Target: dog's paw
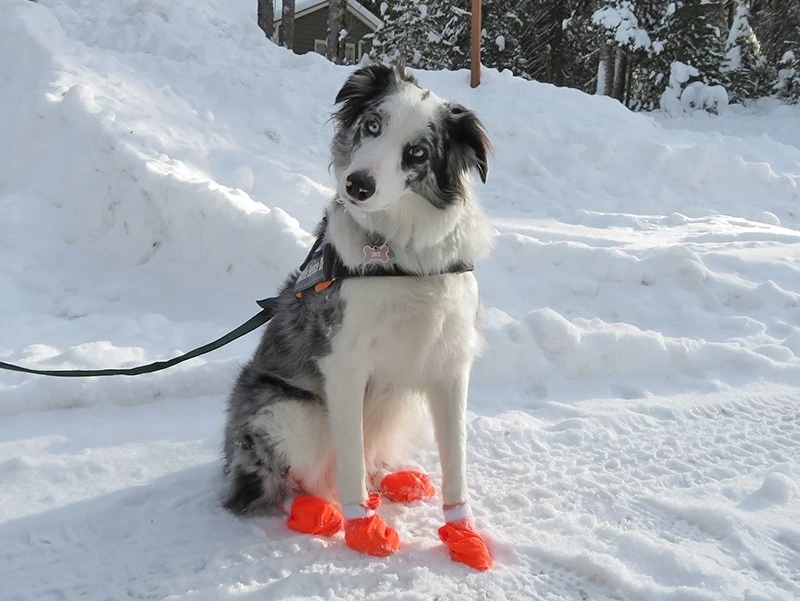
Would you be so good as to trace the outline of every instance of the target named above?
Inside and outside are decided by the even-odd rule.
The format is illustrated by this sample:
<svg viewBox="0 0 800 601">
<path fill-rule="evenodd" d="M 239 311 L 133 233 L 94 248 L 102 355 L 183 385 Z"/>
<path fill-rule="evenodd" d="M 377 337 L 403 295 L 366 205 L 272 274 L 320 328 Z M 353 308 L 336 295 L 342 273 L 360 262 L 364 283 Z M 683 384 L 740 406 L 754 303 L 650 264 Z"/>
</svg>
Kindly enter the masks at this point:
<svg viewBox="0 0 800 601">
<path fill-rule="evenodd" d="M 493 559 L 485 542 L 479 533 L 475 531 L 470 519 L 447 523 L 438 530 L 439 537 L 448 548 L 452 560 L 469 566 L 480 571 L 488 570 L 493 564 Z"/>
<path fill-rule="evenodd" d="M 313 496 L 299 496 L 285 504 L 285 509 L 288 514 L 287 525 L 290 529 L 302 533 L 325 536 L 332 536 L 341 531 L 344 525 L 344 519 L 338 508 L 326 500 Z"/>
<path fill-rule="evenodd" d="M 399 547 L 400 542 L 397 531 L 390 527 L 378 516 L 374 514 L 366 517 L 348 520 L 345 525 L 345 540 L 348 547 L 359 552 L 382 557 L 392 555 Z"/>
<path fill-rule="evenodd" d="M 389 474 L 382 479 L 380 485 L 380 490 L 382 494 L 392 501 L 398 503 L 405 503 L 432 498 L 436 493 L 435 489 L 428 475 L 419 471 L 407 470 Z"/>
</svg>

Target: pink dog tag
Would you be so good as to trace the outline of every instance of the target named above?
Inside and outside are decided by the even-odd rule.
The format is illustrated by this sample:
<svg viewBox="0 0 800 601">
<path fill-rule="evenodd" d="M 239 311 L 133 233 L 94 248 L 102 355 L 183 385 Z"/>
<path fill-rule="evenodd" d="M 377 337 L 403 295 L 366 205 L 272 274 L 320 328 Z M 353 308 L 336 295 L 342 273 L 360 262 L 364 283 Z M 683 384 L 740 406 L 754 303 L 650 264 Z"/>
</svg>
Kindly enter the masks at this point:
<svg viewBox="0 0 800 601">
<path fill-rule="evenodd" d="M 363 263 L 368 264 L 379 262 L 382 263 L 389 263 L 392 258 L 390 249 L 387 244 L 379 246 L 364 245 L 363 249 Z"/>
</svg>

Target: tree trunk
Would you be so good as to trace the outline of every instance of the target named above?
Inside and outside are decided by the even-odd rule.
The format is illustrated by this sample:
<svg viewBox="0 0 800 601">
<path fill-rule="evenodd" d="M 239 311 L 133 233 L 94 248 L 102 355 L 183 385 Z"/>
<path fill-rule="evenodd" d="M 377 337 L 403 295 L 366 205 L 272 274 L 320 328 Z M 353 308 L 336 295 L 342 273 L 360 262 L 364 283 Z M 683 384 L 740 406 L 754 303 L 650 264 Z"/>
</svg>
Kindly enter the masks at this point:
<svg viewBox="0 0 800 601">
<path fill-rule="evenodd" d="M 274 31 L 274 17 L 273 0 L 258 0 L 257 17 L 258 26 L 263 30 L 267 38 L 271 40 L 273 39 Z"/>
<path fill-rule="evenodd" d="M 327 32 L 326 45 L 326 56 L 332 63 L 341 64 L 344 62 L 344 51 L 345 45 L 344 38 L 341 34 L 345 26 L 346 5 L 346 0 L 330 0 L 328 10 Z"/>
<path fill-rule="evenodd" d="M 626 52 L 621 48 L 617 48 L 614 64 L 614 75 L 612 93 L 613 97 L 623 103 L 625 93 L 628 57 Z"/>
<path fill-rule="evenodd" d="M 552 17 L 553 22 L 552 37 L 550 46 L 550 79 L 553 84 L 557 86 L 564 86 L 564 66 L 563 47 L 564 33 L 563 22 L 565 18 L 564 6 L 564 2 L 557 0 L 551 6 Z"/>
<path fill-rule="evenodd" d="M 597 76 L 596 95 L 610 96 L 611 94 L 613 80 L 612 63 L 613 49 L 611 45 L 603 42 L 600 50 L 600 54 L 598 64 Z"/>
<path fill-rule="evenodd" d="M 288 49 L 293 50 L 294 42 L 294 29 L 295 7 L 295 0 L 283 0 L 282 5 L 281 30 L 281 37 L 282 45 Z"/>
</svg>

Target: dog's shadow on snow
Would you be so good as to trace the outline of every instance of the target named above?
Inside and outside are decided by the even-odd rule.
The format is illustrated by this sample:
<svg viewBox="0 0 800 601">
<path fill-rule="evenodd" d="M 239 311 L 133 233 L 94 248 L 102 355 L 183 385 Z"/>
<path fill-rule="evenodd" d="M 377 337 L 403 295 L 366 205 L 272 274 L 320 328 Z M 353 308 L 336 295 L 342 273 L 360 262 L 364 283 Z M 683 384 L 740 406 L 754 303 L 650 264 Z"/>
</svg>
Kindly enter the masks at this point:
<svg viewBox="0 0 800 601">
<path fill-rule="evenodd" d="M 432 573 L 459 582 L 479 574 L 451 562 L 443 546 L 405 545 L 390 558 L 369 558 L 347 549 L 341 535 L 328 539 L 291 533 L 282 517 L 235 518 L 220 507 L 217 493 L 220 486 L 219 463 L 213 462 L 165 475 L 145 485 L 121 489 L 0 524 L 0 540 L 5 541 L 0 557 L 9 568 L 3 591 L 34 599 L 58 591 L 67 597 L 102 598 L 162 598 L 174 596 L 184 599 L 235 598 L 279 599 L 284 597 L 337 596 L 351 597 L 359 590 L 414 591 L 414 582 Z M 390 511 L 387 520 L 409 517 Z"/>
</svg>

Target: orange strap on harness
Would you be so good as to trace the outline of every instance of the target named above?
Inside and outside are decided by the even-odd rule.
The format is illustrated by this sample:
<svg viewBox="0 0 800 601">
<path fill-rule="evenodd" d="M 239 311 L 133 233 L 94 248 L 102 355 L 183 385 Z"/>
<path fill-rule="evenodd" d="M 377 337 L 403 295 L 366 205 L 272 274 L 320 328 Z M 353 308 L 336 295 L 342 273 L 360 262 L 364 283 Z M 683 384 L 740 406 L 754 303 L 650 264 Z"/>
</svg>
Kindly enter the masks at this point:
<svg viewBox="0 0 800 601">
<path fill-rule="evenodd" d="M 319 293 L 331 286 L 333 284 L 333 280 L 328 280 L 317 283 L 313 286 L 314 292 Z M 302 298 L 303 291 L 299 291 L 294 295 L 298 298 Z"/>
</svg>

